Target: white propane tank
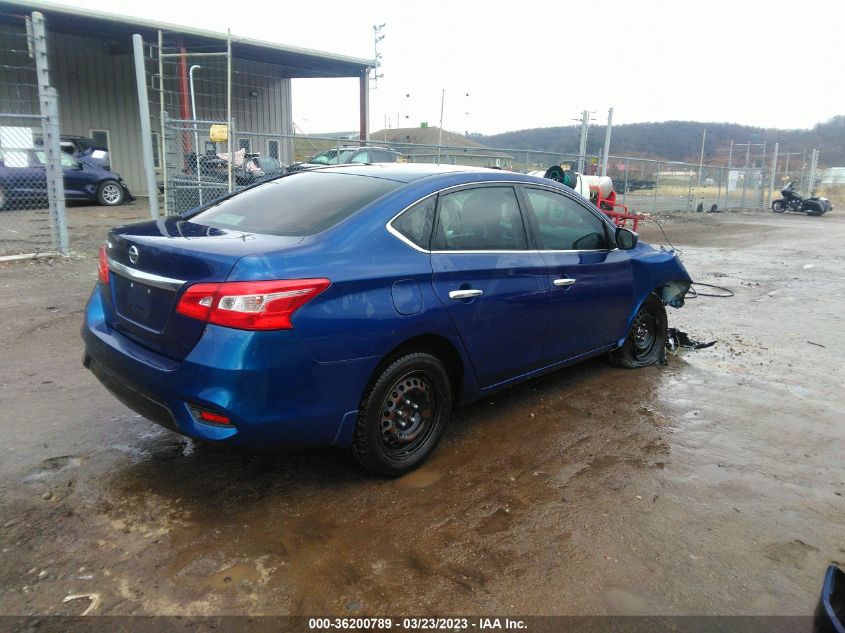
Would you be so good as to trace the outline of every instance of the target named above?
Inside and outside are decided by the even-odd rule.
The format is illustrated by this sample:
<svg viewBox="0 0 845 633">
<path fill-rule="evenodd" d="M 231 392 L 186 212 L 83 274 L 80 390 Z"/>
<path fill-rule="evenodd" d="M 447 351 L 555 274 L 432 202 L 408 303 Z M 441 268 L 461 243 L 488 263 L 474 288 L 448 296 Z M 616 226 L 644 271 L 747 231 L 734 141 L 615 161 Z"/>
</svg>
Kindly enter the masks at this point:
<svg viewBox="0 0 845 633">
<path fill-rule="evenodd" d="M 596 187 L 601 193 L 601 197 L 606 198 L 613 190 L 612 178 L 605 176 L 581 176 L 586 183 L 588 189 L 588 193 L 583 195 L 589 196 L 589 186 Z"/>
</svg>

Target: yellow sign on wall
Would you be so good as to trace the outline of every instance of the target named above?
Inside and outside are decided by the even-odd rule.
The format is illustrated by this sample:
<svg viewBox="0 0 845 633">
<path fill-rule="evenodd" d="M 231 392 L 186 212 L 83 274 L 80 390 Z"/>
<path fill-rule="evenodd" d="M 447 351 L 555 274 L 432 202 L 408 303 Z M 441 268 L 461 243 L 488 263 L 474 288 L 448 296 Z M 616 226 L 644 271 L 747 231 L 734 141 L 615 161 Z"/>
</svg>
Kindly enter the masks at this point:
<svg viewBox="0 0 845 633">
<path fill-rule="evenodd" d="M 225 124 L 213 124 L 210 128 L 210 140 L 213 142 L 228 142 L 228 126 Z"/>
</svg>

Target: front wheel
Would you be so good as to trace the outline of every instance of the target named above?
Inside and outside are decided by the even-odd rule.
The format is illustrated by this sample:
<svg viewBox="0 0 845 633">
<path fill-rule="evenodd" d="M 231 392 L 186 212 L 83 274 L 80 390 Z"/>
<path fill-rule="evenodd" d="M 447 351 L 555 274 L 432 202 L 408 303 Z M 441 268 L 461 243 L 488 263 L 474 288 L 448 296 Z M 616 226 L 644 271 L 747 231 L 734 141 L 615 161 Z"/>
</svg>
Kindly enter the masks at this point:
<svg viewBox="0 0 845 633">
<path fill-rule="evenodd" d="M 668 321 L 664 304 L 652 293 L 644 302 L 635 316 L 630 330 L 622 346 L 612 352 L 610 356 L 611 363 L 617 366 L 627 368 L 638 368 L 651 365 L 659 361 L 663 357 L 668 335 Z"/>
<path fill-rule="evenodd" d="M 97 193 L 97 198 L 100 205 L 107 206 L 117 206 L 123 203 L 124 199 L 124 191 L 120 183 L 113 180 L 107 180 L 100 184 Z"/>
<path fill-rule="evenodd" d="M 366 391 L 358 415 L 352 447 L 353 456 L 360 465 L 371 472 L 386 477 L 397 477 L 415 469 L 427 459 L 438 443 L 451 412 L 452 392 L 448 373 L 440 359 L 427 353 L 411 353 L 397 359 L 377 375 Z"/>
<path fill-rule="evenodd" d="M 772 202 L 772 208 L 773 212 L 778 213 L 784 213 L 787 209 L 786 202 L 782 199 L 777 199 Z"/>
</svg>

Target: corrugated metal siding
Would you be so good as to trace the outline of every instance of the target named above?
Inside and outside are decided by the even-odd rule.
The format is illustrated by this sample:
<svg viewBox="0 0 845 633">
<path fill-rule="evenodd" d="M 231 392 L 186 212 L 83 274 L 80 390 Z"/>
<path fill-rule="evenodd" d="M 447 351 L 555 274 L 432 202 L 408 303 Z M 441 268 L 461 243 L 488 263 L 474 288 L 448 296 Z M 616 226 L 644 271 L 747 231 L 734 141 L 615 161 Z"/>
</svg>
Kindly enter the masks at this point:
<svg viewBox="0 0 845 633">
<path fill-rule="evenodd" d="M 34 62 L 28 55 L 25 26 L 22 19 L 19 25 L 0 24 L 0 112 L 26 115 L 39 114 L 39 108 L 36 76 Z"/>
<path fill-rule="evenodd" d="M 51 70 L 51 80 L 59 94 L 60 127 L 63 134 L 89 136 L 92 129 L 109 131 L 112 170 L 120 173 L 134 192 L 140 192 L 144 180 L 140 152 L 140 126 L 134 79 L 134 67 L 130 49 L 125 45 L 112 49 L 115 44 L 81 36 L 49 33 L 48 47 Z"/>
</svg>

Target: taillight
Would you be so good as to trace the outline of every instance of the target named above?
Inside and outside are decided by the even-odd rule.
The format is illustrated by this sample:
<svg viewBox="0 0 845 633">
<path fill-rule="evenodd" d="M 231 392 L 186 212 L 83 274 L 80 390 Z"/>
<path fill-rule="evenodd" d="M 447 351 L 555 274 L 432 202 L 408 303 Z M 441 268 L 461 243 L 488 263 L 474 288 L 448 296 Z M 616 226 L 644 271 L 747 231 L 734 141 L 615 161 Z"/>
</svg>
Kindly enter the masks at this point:
<svg viewBox="0 0 845 633">
<path fill-rule="evenodd" d="M 231 421 L 228 416 L 197 407 L 191 407 L 192 414 L 199 421 L 219 425 L 230 425 Z"/>
<path fill-rule="evenodd" d="M 107 251 L 105 246 L 101 246 L 98 255 L 98 280 L 103 283 L 108 284 L 109 282 L 109 272 Z"/>
<path fill-rule="evenodd" d="M 202 283 L 189 286 L 180 299 L 176 309 L 182 315 L 219 325 L 248 330 L 265 330 L 292 329 L 291 318 L 295 311 L 330 286 L 329 279 L 299 279 L 293 280 L 230 282 L 216 284 Z"/>
</svg>

